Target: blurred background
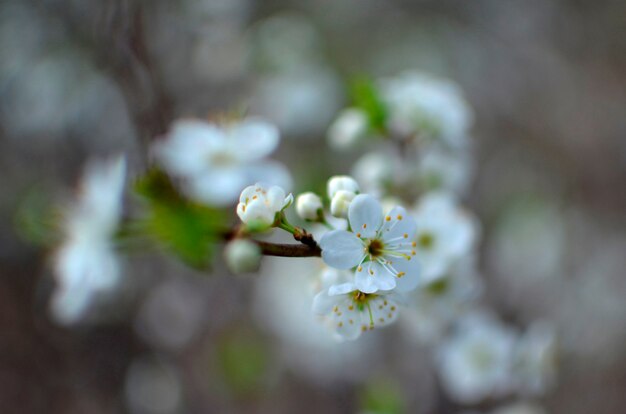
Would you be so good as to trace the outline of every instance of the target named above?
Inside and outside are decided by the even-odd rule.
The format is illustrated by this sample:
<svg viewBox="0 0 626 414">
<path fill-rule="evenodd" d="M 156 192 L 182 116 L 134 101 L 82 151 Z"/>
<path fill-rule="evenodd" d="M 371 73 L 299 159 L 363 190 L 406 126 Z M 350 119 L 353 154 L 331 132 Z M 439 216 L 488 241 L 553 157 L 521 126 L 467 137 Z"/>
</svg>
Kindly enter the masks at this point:
<svg viewBox="0 0 626 414">
<path fill-rule="evenodd" d="M 358 154 L 337 154 L 327 147 L 325 133 L 336 112 L 347 104 L 347 82 L 356 75 L 389 76 L 410 68 L 427 71 L 459 82 L 475 112 L 474 140 L 475 174 L 464 201 L 483 223 L 479 262 L 486 284 L 486 300 L 508 322 L 525 326 L 537 319 L 551 320 L 558 332 L 560 352 L 557 386 L 538 402 L 550 413 L 626 413 L 626 3 L 622 1 L 476 0 L 472 1 L 320 0 L 311 2 L 235 0 L 5 0 L 0 3 L 0 307 L 0 411 L 26 413 L 317 413 L 374 412 L 381 405 L 390 412 L 459 413 L 465 409 L 443 397 L 425 349 L 402 338 L 395 325 L 367 341 L 327 353 L 319 346 L 309 353 L 301 326 L 283 335 L 297 340 L 287 341 L 276 331 L 299 323 L 268 314 L 265 286 L 284 262 L 267 260 L 260 276 L 233 276 L 219 269 L 209 276 L 157 253 L 131 256 L 126 265 L 124 288 L 105 300 L 87 322 L 71 327 L 58 326 L 50 317 L 48 303 L 54 284 L 49 267 L 49 252 L 32 242 L 42 236 L 29 224 L 29 216 L 70 196 L 87 158 L 127 152 L 131 177 L 145 169 L 147 147 L 177 118 L 240 110 L 264 116 L 278 124 L 284 138 L 277 158 L 293 168 L 296 191 L 310 189 L 312 172 L 345 173 Z M 296 299 L 275 311 L 275 315 L 297 314 Z M 345 363 L 338 372 L 333 357 Z"/>
</svg>

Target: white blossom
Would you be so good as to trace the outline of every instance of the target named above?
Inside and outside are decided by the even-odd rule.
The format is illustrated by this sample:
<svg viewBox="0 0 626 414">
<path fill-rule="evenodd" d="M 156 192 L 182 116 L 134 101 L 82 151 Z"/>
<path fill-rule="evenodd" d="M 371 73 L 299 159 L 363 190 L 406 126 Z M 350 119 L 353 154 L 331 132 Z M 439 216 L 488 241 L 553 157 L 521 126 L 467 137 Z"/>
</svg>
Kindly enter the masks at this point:
<svg viewBox="0 0 626 414">
<path fill-rule="evenodd" d="M 254 315 L 259 324 L 275 335 L 278 360 L 287 364 L 295 375 L 304 376 L 323 386 L 332 386 L 339 378 L 343 381 L 360 381 L 373 369 L 373 365 L 367 363 L 378 350 L 376 341 L 380 339 L 375 335 L 367 335 L 356 342 L 338 343 L 333 333 L 324 323 L 320 323 L 320 317 L 312 312 L 313 297 L 320 291 L 336 283 L 344 283 L 353 278 L 352 272 L 342 271 L 327 267 L 318 258 L 303 258 L 296 260 L 286 260 L 282 258 L 265 257 L 263 261 L 262 272 L 256 280 L 255 287 Z"/>
<path fill-rule="evenodd" d="M 475 220 L 466 211 L 459 207 L 451 194 L 440 192 L 433 192 L 423 196 L 418 205 L 412 214 L 417 223 L 416 236 L 416 248 L 417 258 L 422 268 L 423 283 L 429 283 L 445 275 L 451 266 L 472 252 L 477 236 L 477 226 Z"/>
<path fill-rule="evenodd" d="M 417 167 L 417 172 L 420 182 L 421 187 L 428 190 L 448 191 L 460 195 L 465 195 L 470 185 L 472 174 L 472 166 L 471 157 L 465 152 L 460 151 L 456 152 L 450 151 L 446 151 L 440 148 L 431 147 L 420 152 Z"/>
<path fill-rule="evenodd" d="M 351 148 L 365 137 L 369 128 L 367 115 L 362 110 L 355 108 L 349 108 L 341 111 L 329 128 L 328 133 L 328 139 L 331 146 L 337 149 L 344 149 Z"/>
<path fill-rule="evenodd" d="M 334 195 L 331 200 L 330 207 L 330 212 L 332 216 L 339 218 L 347 218 L 350 205 L 352 201 L 357 195 L 353 192 L 342 190 L 338 190 Z"/>
<path fill-rule="evenodd" d="M 342 190 L 356 194 L 360 193 L 360 189 L 358 183 L 352 177 L 344 175 L 340 175 L 338 176 L 334 176 L 329 179 L 327 183 L 327 193 L 329 198 L 331 199 L 335 196 L 337 192 Z"/>
<path fill-rule="evenodd" d="M 296 199 L 295 207 L 297 213 L 299 217 L 305 220 L 311 220 L 313 221 L 319 219 L 319 212 L 323 207 L 322 201 L 320 197 L 316 194 L 311 192 L 306 192 L 299 195 Z"/>
<path fill-rule="evenodd" d="M 395 78 L 380 81 L 380 92 L 389 112 L 388 128 L 394 133 L 401 136 L 414 136 L 438 140 L 451 147 L 457 148 L 465 145 L 468 131 L 472 123 L 473 115 L 470 108 L 466 102 L 459 87 L 453 82 L 418 72 L 406 72 Z"/>
<path fill-rule="evenodd" d="M 120 264 L 112 242 L 120 217 L 122 205 L 122 195 L 126 171 L 125 157 L 118 157 L 106 162 L 93 162 L 89 164 L 81 183 L 79 198 L 69 209 L 65 226 L 65 241 L 54 256 L 54 268 L 57 285 L 51 304 L 54 316 L 60 323 L 69 324 L 76 322 L 83 316 L 95 296 L 99 293 L 109 291 L 118 283 L 120 275 Z"/>
<path fill-rule="evenodd" d="M 228 243 L 225 248 L 224 254 L 228 268 L 235 273 L 246 273 L 258 271 L 262 255 L 260 247 L 255 243 L 246 239 L 237 239 Z"/>
<path fill-rule="evenodd" d="M 313 302 L 313 310 L 316 314 L 325 316 L 331 328 L 339 340 L 353 340 L 358 338 L 362 332 L 387 325 L 397 320 L 399 306 L 403 301 L 399 294 L 392 291 L 378 291 L 374 294 L 361 292 L 353 282 L 333 285 L 317 294 Z"/>
<path fill-rule="evenodd" d="M 440 341 L 457 319 L 471 308 L 482 293 L 483 287 L 482 281 L 477 273 L 474 258 L 467 258 L 455 265 L 442 277 L 429 283 L 421 284 L 412 294 L 413 301 L 403 314 L 402 320 L 403 325 L 411 336 L 418 342 L 432 344 Z"/>
<path fill-rule="evenodd" d="M 169 173 L 181 179 L 184 190 L 189 196 L 207 204 L 223 206 L 233 203 L 242 188 L 250 182 L 261 181 L 287 188 L 292 184 L 290 174 L 282 164 L 264 159 L 279 146 L 279 131 L 271 124 L 256 118 L 249 118 L 236 122 L 234 121 L 220 125 L 197 119 L 176 120 L 166 138 L 154 145 L 154 153 L 157 159 Z"/>
<path fill-rule="evenodd" d="M 356 268 L 354 283 L 359 290 L 365 293 L 373 293 L 379 290 L 390 290 L 396 288 L 405 291 L 414 289 L 419 281 L 419 264 L 415 258 L 415 234 L 417 226 L 415 222 L 402 207 L 395 207 L 384 217 L 381 204 L 371 195 L 362 194 L 356 196 L 349 206 L 348 217 L 352 231 L 336 230 L 325 233 L 320 242 L 323 260 L 327 265 L 340 269 Z"/>
<path fill-rule="evenodd" d="M 359 183 L 363 184 L 364 191 L 374 195 L 381 196 L 385 194 L 389 188 L 398 185 L 404 178 L 402 174 L 402 161 L 395 152 L 375 151 L 363 155 L 354 165 L 352 169 L 352 173 Z"/>
<path fill-rule="evenodd" d="M 271 186 L 262 183 L 258 183 L 247 187 L 241 192 L 239 204 L 237 206 L 237 213 L 242 222 L 246 224 L 256 223 L 267 226 L 271 226 L 274 222 L 277 213 L 281 211 L 293 202 L 293 195 L 285 196 L 285 192 L 280 186 Z"/>
<path fill-rule="evenodd" d="M 444 387 L 453 399 L 462 403 L 476 403 L 491 397 L 499 397 L 509 392 L 512 386 L 511 369 L 511 364 L 516 338 L 515 332 L 498 322 L 493 315 L 483 312 L 477 312 L 470 314 L 460 321 L 458 331 L 439 347 L 438 360 L 439 373 Z"/>
</svg>

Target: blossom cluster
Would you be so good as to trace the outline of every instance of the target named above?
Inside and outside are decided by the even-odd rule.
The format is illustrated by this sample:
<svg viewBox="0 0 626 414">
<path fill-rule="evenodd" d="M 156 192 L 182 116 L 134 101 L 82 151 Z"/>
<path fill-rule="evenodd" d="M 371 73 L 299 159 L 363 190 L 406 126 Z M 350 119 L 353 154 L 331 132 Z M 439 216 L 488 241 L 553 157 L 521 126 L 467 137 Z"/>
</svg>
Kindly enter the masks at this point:
<svg viewBox="0 0 626 414">
<path fill-rule="evenodd" d="M 102 293 L 113 291 L 121 276 L 119 236 L 141 230 L 173 247 L 184 258 L 199 245 L 224 242 L 225 263 L 234 274 L 259 271 L 262 256 L 318 257 L 309 304 L 320 323 L 339 341 L 354 341 L 364 333 L 396 322 L 405 339 L 428 345 L 444 388 L 455 401 L 470 404 L 511 395 L 536 396 L 546 392 L 554 382 L 556 349 L 554 332 L 547 323 L 532 324 L 526 331 L 503 324 L 480 300 L 486 286 L 480 275 L 476 250 L 480 234 L 479 222 L 462 201 L 469 188 L 472 112 L 455 83 L 424 74 L 409 72 L 371 84 L 375 107 L 355 105 L 340 112 L 328 131 L 329 145 L 339 150 L 365 150 L 348 175 L 334 175 L 326 181 L 326 192 L 304 191 L 294 198 L 290 191 L 294 180 L 286 166 L 267 157 L 279 147 L 279 128 L 258 117 L 177 120 L 149 149 L 155 173 L 144 180 L 150 183 L 140 193 L 153 214 L 139 226 L 129 226 L 122 214 L 122 198 L 127 166 L 123 157 L 90 165 L 81 184 L 81 191 L 64 224 L 64 243 L 53 253 L 57 286 L 52 301 L 53 313 L 62 324 L 79 323 Z M 292 235 L 297 243 L 277 244 L 263 238 L 278 228 Z"/>
</svg>

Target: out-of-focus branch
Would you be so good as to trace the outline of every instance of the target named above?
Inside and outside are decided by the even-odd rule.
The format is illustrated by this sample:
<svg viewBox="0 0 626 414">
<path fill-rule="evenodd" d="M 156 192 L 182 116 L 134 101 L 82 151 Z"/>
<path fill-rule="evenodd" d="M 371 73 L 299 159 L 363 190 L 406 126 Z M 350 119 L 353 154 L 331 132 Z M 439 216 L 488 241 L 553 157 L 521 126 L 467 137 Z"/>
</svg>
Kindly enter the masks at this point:
<svg viewBox="0 0 626 414">
<path fill-rule="evenodd" d="M 142 146 L 146 147 L 153 138 L 166 132 L 172 117 L 172 102 L 160 82 L 158 72 L 150 55 L 146 39 L 144 26 L 145 16 L 142 3 L 125 0 L 109 0 L 102 4 L 103 9 L 96 21 L 85 20 L 84 16 L 70 8 L 56 7 L 52 3 L 48 7 L 48 14 L 61 20 L 65 29 L 77 45 L 82 47 L 92 58 L 94 65 L 105 72 L 117 84 L 127 104 L 130 115 Z"/>
</svg>

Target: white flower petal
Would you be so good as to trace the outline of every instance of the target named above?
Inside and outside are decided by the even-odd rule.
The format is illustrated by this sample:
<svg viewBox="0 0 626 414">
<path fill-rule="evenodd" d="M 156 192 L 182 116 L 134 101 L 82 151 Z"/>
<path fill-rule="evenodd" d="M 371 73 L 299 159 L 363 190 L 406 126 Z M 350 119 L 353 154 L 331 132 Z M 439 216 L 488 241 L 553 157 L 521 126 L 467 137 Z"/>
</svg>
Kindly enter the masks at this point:
<svg viewBox="0 0 626 414">
<path fill-rule="evenodd" d="M 194 175 L 206 170 L 212 154 L 227 151 L 224 145 L 224 133 L 217 127 L 207 122 L 199 120 L 182 120 L 175 122 L 167 137 L 153 146 L 153 152 L 158 161 L 171 173 L 183 176 Z"/>
<path fill-rule="evenodd" d="M 390 290 L 396 288 L 396 277 L 386 268 L 377 262 L 370 262 L 368 267 L 368 271 L 370 275 L 374 278 L 378 290 Z"/>
<path fill-rule="evenodd" d="M 371 266 L 367 263 L 362 264 L 364 265 L 358 267 L 354 275 L 354 283 L 359 290 L 364 293 L 373 293 L 378 291 L 378 284 L 375 277 L 376 273 L 372 274 L 369 271 Z"/>
<path fill-rule="evenodd" d="M 314 297 L 313 302 L 312 309 L 315 314 L 321 315 L 325 315 L 330 313 L 332 309 L 339 300 L 340 298 L 329 296 L 328 289 L 325 289 L 320 292 Z"/>
<path fill-rule="evenodd" d="M 239 158 L 243 161 L 255 160 L 266 157 L 275 150 L 279 143 L 280 138 L 278 129 L 273 125 L 265 121 L 258 118 L 248 118 L 237 124 L 232 125 L 227 131 L 228 135 L 228 143 L 232 150 L 238 154 Z"/>
<path fill-rule="evenodd" d="M 202 174 L 189 179 L 185 183 L 186 192 L 193 198 L 198 201 L 209 205 L 222 206 L 226 206 L 236 202 L 238 194 L 246 184 L 248 184 L 246 175 L 239 169 L 235 168 L 230 168 L 226 169 L 214 169 Z"/>
<path fill-rule="evenodd" d="M 398 304 L 385 295 L 382 295 L 371 300 L 369 303 L 372 314 L 372 320 L 374 324 L 374 327 L 381 327 L 389 324 L 393 322 L 397 319 L 399 313 Z"/>
<path fill-rule="evenodd" d="M 382 207 L 380 203 L 372 196 L 366 194 L 362 194 L 356 196 L 352 201 L 349 208 L 348 215 L 350 224 L 354 232 L 362 238 L 373 238 L 381 226 L 383 220 Z"/>
<path fill-rule="evenodd" d="M 340 340 L 353 340 L 358 338 L 361 333 L 361 322 L 362 318 L 361 313 L 355 305 L 352 300 L 345 296 L 344 295 L 342 300 L 336 303 L 331 312 L 330 325 Z"/>
<path fill-rule="evenodd" d="M 344 284 L 339 284 L 330 286 L 328 291 L 328 295 L 331 296 L 346 294 L 354 291 L 357 290 L 356 285 L 353 283 L 342 283 Z"/>
<path fill-rule="evenodd" d="M 267 196 L 267 206 L 271 208 L 274 212 L 278 212 L 282 209 L 285 202 L 285 191 L 280 187 L 276 186 L 272 186 L 268 188 L 266 198 Z"/>
<path fill-rule="evenodd" d="M 257 162 L 244 165 L 242 167 L 247 175 L 248 182 L 263 182 L 271 185 L 275 185 L 287 190 L 291 189 L 293 180 L 289 171 L 283 164 L 273 161 L 264 161 L 262 162 Z"/>
<path fill-rule="evenodd" d="M 334 230 L 326 233 L 322 238 L 319 243 L 322 250 L 322 258 L 327 265 L 340 269 L 348 269 L 358 265 L 362 260 L 364 256 L 364 246 L 361 240 L 352 233 L 342 230 Z"/>
<path fill-rule="evenodd" d="M 405 240 L 410 241 L 414 240 L 417 229 L 417 224 L 414 218 L 408 215 L 406 211 L 403 207 L 396 206 L 386 215 L 381 230 L 383 241 L 390 241 L 392 240 L 401 241 Z"/>
<path fill-rule="evenodd" d="M 402 276 L 396 278 L 396 287 L 399 291 L 406 292 L 410 291 L 416 288 L 420 281 L 420 265 L 417 259 L 413 256 L 411 259 L 399 258 L 397 257 L 392 259 L 392 266 L 398 273 L 403 272 Z"/>
</svg>

